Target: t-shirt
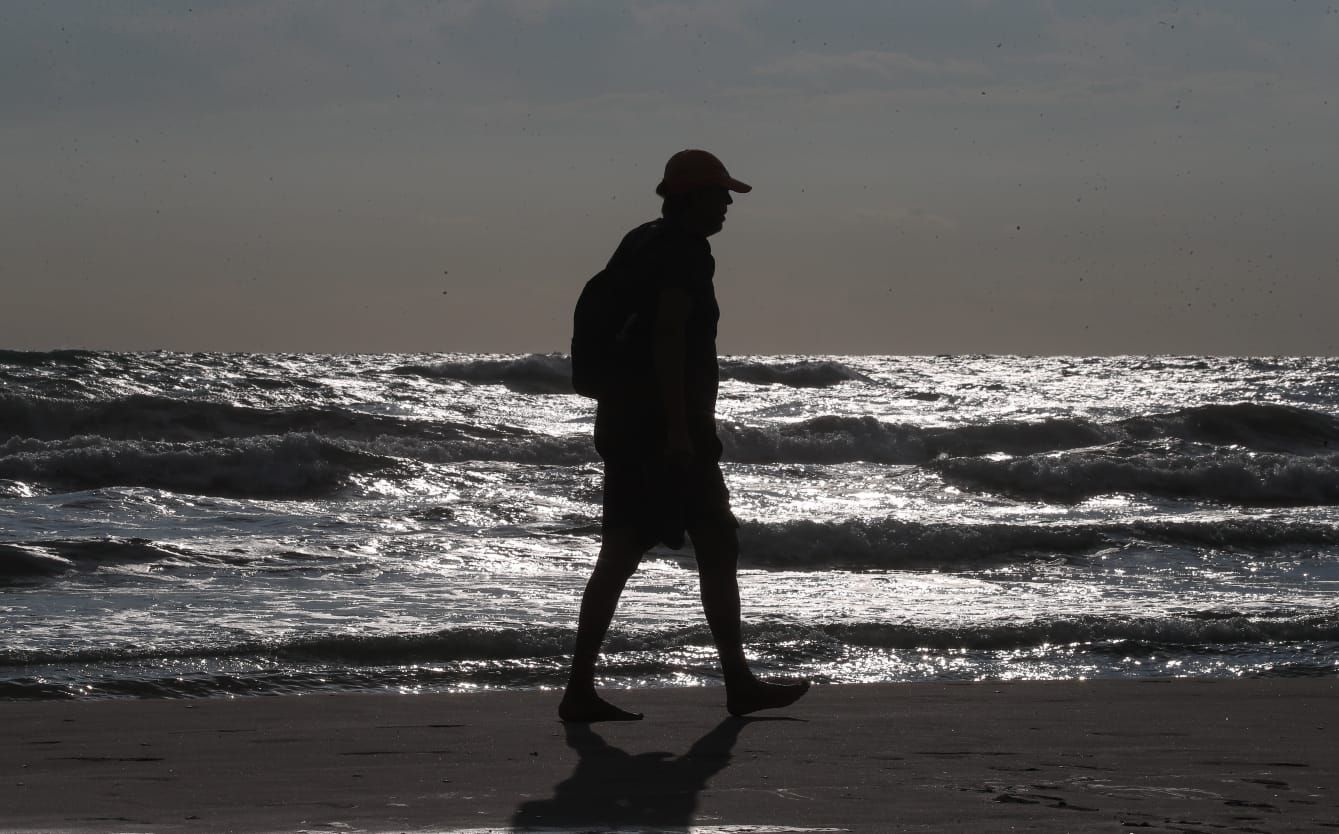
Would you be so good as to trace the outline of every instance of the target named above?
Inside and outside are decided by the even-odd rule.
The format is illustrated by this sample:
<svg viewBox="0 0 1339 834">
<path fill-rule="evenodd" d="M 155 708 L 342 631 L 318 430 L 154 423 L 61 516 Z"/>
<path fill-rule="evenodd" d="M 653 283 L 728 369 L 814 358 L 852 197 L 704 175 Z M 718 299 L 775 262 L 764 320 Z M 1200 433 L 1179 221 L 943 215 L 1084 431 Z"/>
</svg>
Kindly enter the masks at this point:
<svg viewBox="0 0 1339 834">
<path fill-rule="evenodd" d="M 665 442 L 665 409 L 661 401 L 653 353 L 653 333 L 659 295 L 666 288 L 678 288 L 687 294 L 690 302 L 685 328 L 684 399 L 689 437 L 698 456 L 718 460 L 722 451 L 715 432 L 715 408 L 719 376 L 715 341 L 719 314 L 713 282 L 715 263 L 707 240 L 669 220 L 661 219 L 638 226 L 625 236 L 605 269 L 617 275 L 635 312 L 617 366 L 612 393 L 600 401 L 597 411 L 595 443 L 602 457 L 640 457 L 660 452 Z"/>
</svg>

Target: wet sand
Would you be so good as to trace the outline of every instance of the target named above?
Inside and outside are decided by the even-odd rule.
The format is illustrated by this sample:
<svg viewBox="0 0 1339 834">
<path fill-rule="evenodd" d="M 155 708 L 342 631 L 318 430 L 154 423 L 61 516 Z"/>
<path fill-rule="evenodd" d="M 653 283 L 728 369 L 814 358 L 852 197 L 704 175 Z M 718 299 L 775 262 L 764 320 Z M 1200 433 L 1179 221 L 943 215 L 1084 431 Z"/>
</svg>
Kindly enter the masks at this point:
<svg viewBox="0 0 1339 834">
<path fill-rule="evenodd" d="M 743 832 L 796 831 L 1339 831 L 1339 679 L 1282 680 L 822 686 L 782 714 L 752 721 L 727 718 L 721 689 L 634 690 L 608 693 L 622 706 L 648 714 L 642 723 L 564 726 L 555 719 L 556 692 L 416 696 L 350 695 L 212 700 L 0 703 L 0 831 L 108 832 L 449 831 L 567 830 Z"/>
</svg>

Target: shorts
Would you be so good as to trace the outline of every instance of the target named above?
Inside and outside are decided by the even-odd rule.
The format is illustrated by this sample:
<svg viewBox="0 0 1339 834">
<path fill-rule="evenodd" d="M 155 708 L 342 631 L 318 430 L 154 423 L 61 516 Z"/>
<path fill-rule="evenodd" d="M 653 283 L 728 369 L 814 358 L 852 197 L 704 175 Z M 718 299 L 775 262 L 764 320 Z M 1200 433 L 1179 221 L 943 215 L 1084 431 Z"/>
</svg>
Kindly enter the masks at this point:
<svg viewBox="0 0 1339 834">
<path fill-rule="evenodd" d="M 685 531 L 707 527 L 736 528 L 740 525 L 731 511 L 729 495 L 720 467 L 715 461 L 695 461 L 683 467 L 632 459 L 605 460 L 602 529 L 636 529 L 647 547 L 662 542 L 675 550 L 682 546 Z"/>
</svg>

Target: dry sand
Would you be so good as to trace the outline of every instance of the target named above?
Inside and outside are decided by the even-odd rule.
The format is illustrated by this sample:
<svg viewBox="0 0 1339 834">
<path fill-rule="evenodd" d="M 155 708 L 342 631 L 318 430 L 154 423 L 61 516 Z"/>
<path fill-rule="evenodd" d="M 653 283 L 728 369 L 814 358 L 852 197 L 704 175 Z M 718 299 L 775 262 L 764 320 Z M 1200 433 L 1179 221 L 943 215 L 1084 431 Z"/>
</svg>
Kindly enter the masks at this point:
<svg viewBox="0 0 1339 834">
<path fill-rule="evenodd" d="M 766 832 L 790 830 L 911 831 L 1339 832 L 1338 679 L 1290 680 L 827 686 L 770 721 L 727 719 L 721 689 L 638 690 L 610 693 L 621 705 L 648 713 L 643 723 L 564 726 L 555 720 L 556 694 L 548 692 L 418 696 L 342 695 L 229 700 L 0 703 L 0 831 L 200 832 L 493 830 Z"/>
</svg>

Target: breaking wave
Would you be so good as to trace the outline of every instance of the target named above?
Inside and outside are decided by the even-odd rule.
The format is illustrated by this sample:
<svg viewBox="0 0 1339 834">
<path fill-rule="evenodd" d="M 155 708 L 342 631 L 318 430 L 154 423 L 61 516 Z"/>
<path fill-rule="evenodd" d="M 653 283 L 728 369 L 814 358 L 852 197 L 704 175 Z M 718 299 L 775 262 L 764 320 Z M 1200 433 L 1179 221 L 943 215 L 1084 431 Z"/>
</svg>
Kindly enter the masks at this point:
<svg viewBox="0 0 1339 834">
<path fill-rule="evenodd" d="M 0 363 L 24 367 L 38 367 L 46 365 L 67 364 L 81 364 L 97 358 L 101 355 L 100 352 L 75 349 L 60 349 L 48 351 L 27 351 L 4 349 L 0 349 Z"/>
<path fill-rule="evenodd" d="M 407 364 L 396 367 L 392 372 L 401 375 L 453 380 L 475 384 L 500 384 L 520 393 L 543 394 L 572 394 L 570 357 L 562 354 L 532 354 L 520 357 L 469 359 Z M 776 384 L 800 388 L 826 387 L 846 382 L 870 380 L 865 375 L 839 362 L 827 360 L 815 361 L 781 361 L 733 360 L 727 359 L 720 362 L 720 379 L 755 384 Z"/>
<path fill-rule="evenodd" d="M 722 423 L 721 437 L 728 459 L 749 463 L 785 462 L 828 463 L 863 461 L 894 464 L 921 464 L 938 459 L 993 454 L 1025 455 L 1104 445 L 1129 440 L 1177 439 L 1212 445 L 1238 445 L 1261 451 L 1285 451 L 1296 454 L 1325 454 L 1332 446 L 1339 451 L 1339 421 L 1329 415 L 1290 406 L 1241 403 L 1191 407 L 1167 414 L 1143 416 L 1104 424 L 1081 418 L 1055 418 L 1039 421 L 1004 421 L 980 425 L 933 427 L 888 423 L 870 417 L 824 416 L 777 426 L 760 427 Z"/>
<path fill-rule="evenodd" d="M 825 522 L 802 520 L 772 524 L 746 522 L 741 529 L 741 565 L 796 570 L 833 569 L 957 569 L 982 566 L 1028 554 L 1048 556 L 1094 549 L 1105 541 L 1101 531 L 1090 528 L 995 524 L 966 525 L 928 524 L 889 519 L 878 521 L 852 520 Z"/>
<path fill-rule="evenodd" d="M 1167 414 L 1136 417 L 1125 420 L 1119 424 L 1128 437 L 1139 440 L 1173 437 L 1189 441 L 1219 445 L 1238 445 L 1262 451 L 1323 452 L 1334 443 L 1339 451 L 1339 420 L 1328 414 L 1291 406 L 1242 402 L 1229 404 L 1213 404 L 1184 409 Z"/>
<path fill-rule="evenodd" d="M 1305 456 L 1230 450 L 1214 450 L 1193 456 L 1154 451 L 1127 453 L 1122 450 L 1099 449 L 1010 460 L 963 458 L 935 462 L 934 467 L 946 481 L 957 486 L 1018 497 L 1072 503 L 1099 495 L 1118 493 L 1137 493 L 1175 499 L 1200 499 L 1243 505 L 1310 506 L 1339 504 L 1339 454 Z"/>
<path fill-rule="evenodd" d="M 1249 519 L 1048 525 L 923 523 L 893 519 L 852 519 L 826 522 L 803 520 L 774 523 L 744 522 L 740 532 L 742 566 L 792 570 L 865 569 L 888 570 L 967 570 L 1026 559 L 1068 557 L 1129 544 L 1165 544 L 1272 550 L 1283 547 L 1339 544 L 1339 528 L 1329 525 Z"/>
<path fill-rule="evenodd" d="M 1339 617 L 1332 614 L 1321 614 L 1272 617 L 1235 612 L 1209 612 L 1164 617 L 1102 616 L 1063 617 L 966 629 L 942 628 L 886 623 L 865 623 L 822 627 L 825 633 L 848 644 L 895 649 L 955 649 L 1008 650 L 1053 645 L 1135 641 L 1148 647 L 1225 645 L 1279 641 L 1339 641 Z"/>
<path fill-rule="evenodd" d="M 517 358 L 495 359 L 453 360 L 426 364 L 408 364 L 397 367 L 391 372 L 401 375 L 454 380 L 477 384 L 501 384 L 519 393 L 544 394 L 559 394 L 572 393 L 570 357 L 559 354 L 533 354 Z"/>
<path fill-rule="evenodd" d="M 875 622 L 846 622 L 805 624 L 783 621 L 762 621 L 745 626 L 747 640 L 763 651 L 768 644 L 825 643 L 895 650 L 948 649 L 1011 650 L 1054 645 L 1133 641 L 1150 646 L 1200 646 L 1281 641 L 1339 641 L 1339 617 L 1333 614 L 1259 615 L 1229 611 L 1204 611 L 1175 616 L 1070 616 L 960 628 L 946 625 Z M 204 646 L 119 646 L 63 652 L 0 648 L 0 666 L 33 666 L 184 659 L 265 657 L 293 662 L 320 663 L 353 663 L 370 666 L 562 657 L 570 653 L 575 631 L 567 628 L 537 626 L 520 628 L 453 627 L 430 633 L 368 635 L 328 634 Z M 605 645 L 606 654 L 655 653 L 687 647 L 712 645 L 710 634 L 703 625 L 611 634 Z"/>
<path fill-rule="evenodd" d="M 0 581 L 7 579 L 55 575 L 78 569 L 89 569 L 109 563 L 133 563 L 152 562 L 187 555 L 183 549 L 140 538 L 121 539 L 101 538 L 85 540 L 57 540 L 26 542 L 0 542 Z"/>
<path fill-rule="evenodd" d="M 720 378 L 754 384 L 777 384 L 800 388 L 826 387 L 846 382 L 857 381 L 869 382 L 869 377 L 841 363 L 829 360 L 782 362 L 764 362 L 745 360 L 723 360 L 720 364 Z"/>
<path fill-rule="evenodd" d="M 441 421 L 409 420 L 388 416 L 362 413 L 336 407 L 310 407 L 267 409 L 201 400 L 184 400 L 152 395 L 134 395 L 115 399 L 84 400 L 0 394 L 0 436 L 53 440 L 84 436 L 139 440 L 185 441 L 309 432 L 331 437 L 362 438 L 386 435 L 441 439 L 477 437 L 502 437 L 517 433 L 504 427 L 488 428 Z"/>
<path fill-rule="evenodd" d="M 979 455 L 994 452 L 1017 454 L 1094 445 L 1109 441 L 1116 434 L 1104 426 L 1077 419 L 1056 419 L 1032 423 L 1012 422 L 942 428 L 886 423 L 870 417 L 822 416 L 779 426 L 756 427 L 739 424 L 721 424 L 720 435 L 726 459 L 746 463 L 836 463 L 861 461 L 890 464 L 922 464 L 943 456 Z"/>
<path fill-rule="evenodd" d="M 395 461 L 310 434 L 287 434 L 278 437 L 270 436 L 185 443 L 159 441 L 109 440 L 98 437 L 76 437 L 54 442 L 11 440 L 0 445 L 0 478 L 33 481 L 76 489 L 137 485 L 196 494 L 224 496 L 305 497 L 331 493 L 345 485 L 352 474 L 393 468 Z"/>
</svg>

